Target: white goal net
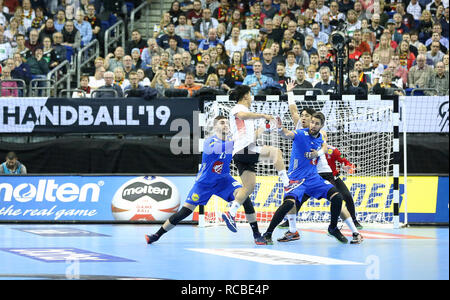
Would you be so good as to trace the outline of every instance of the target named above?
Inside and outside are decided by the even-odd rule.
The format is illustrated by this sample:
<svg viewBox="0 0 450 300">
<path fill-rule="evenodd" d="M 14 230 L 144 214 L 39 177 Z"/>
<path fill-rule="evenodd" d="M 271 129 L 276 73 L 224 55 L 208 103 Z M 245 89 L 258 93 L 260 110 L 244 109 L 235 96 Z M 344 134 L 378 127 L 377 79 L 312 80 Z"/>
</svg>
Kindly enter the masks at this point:
<svg viewBox="0 0 450 300">
<path fill-rule="evenodd" d="M 340 175 L 347 186 L 354 199 L 357 217 L 360 222 L 367 223 L 393 223 L 393 217 L 393 128 L 393 106 L 392 101 L 384 100 L 330 100 L 319 98 L 312 100 L 305 100 L 305 96 L 295 96 L 299 112 L 304 108 L 308 107 L 324 113 L 326 120 L 324 129 L 328 136 L 328 144 L 337 148 L 356 168 L 349 174 L 341 170 Z M 261 163 L 257 164 L 257 183 L 254 191 L 251 196 L 257 215 L 258 222 L 265 223 L 270 222 L 271 218 L 283 199 L 283 187 L 272 164 Z M 329 203 L 326 199 L 311 199 L 302 206 L 297 218 L 298 222 L 328 222 L 330 218 Z M 287 101 L 269 101 L 253 101 L 251 111 L 279 116 L 282 120 L 284 127 L 291 130 L 295 128 L 289 112 Z M 204 111 L 207 125 L 203 127 L 205 138 L 212 133 L 212 121 L 215 116 L 220 115 L 228 116 L 230 110 L 236 103 L 225 96 L 219 96 L 215 101 L 205 102 Z M 258 144 L 271 145 L 282 150 L 286 168 L 288 169 L 292 142 L 279 136 L 276 130 L 264 133 L 258 140 Z M 213 196 L 204 208 L 206 223 L 215 224 L 222 222 L 221 217 L 222 212 L 227 210 L 228 203 L 217 197 Z M 245 215 L 241 207 L 235 219 L 239 222 L 246 222 Z M 236 167 L 232 162 L 231 170 L 236 179 L 240 181 Z M 264 120 L 257 120 L 258 126 L 265 126 Z"/>
</svg>

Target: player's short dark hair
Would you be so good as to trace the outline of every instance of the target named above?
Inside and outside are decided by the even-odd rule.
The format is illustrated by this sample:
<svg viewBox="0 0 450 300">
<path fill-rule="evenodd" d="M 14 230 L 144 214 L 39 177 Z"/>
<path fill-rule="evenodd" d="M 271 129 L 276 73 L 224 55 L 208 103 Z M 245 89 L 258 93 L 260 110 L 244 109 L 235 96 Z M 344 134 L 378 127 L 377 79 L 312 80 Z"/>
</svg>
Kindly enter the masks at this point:
<svg viewBox="0 0 450 300">
<path fill-rule="evenodd" d="M 241 101 L 244 97 L 245 95 L 251 91 L 250 87 L 246 85 L 241 85 L 239 86 L 238 86 L 231 92 L 230 97 L 233 100 Z"/>
<path fill-rule="evenodd" d="M 312 118 L 316 118 L 320 120 L 322 125 L 325 123 L 325 116 L 324 114 L 320 112 L 317 112 L 313 114 L 312 117 Z"/>
<path fill-rule="evenodd" d="M 13 159 L 17 159 L 17 157 L 16 153 L 11 151 L 12 152 L 8 152 L 6 156 L 6 159 L 13 160 Z"/>
<path fill-rule="evenodd" d="M 315 114 L 316 114 L 316 112 L 313 108 L 307 107 L 303 108 L 300 110 L 300 112 L 301 114 L 304 110 L 305 111 L 312 116 Z"/>
<path fill-rule="evenodd" d="M 214 127 L 217 123 L 217 122 L 223 119 L 227 119 L 225 116 L 221 115 L 217 116 L 214 118 Z"/>
</svg>

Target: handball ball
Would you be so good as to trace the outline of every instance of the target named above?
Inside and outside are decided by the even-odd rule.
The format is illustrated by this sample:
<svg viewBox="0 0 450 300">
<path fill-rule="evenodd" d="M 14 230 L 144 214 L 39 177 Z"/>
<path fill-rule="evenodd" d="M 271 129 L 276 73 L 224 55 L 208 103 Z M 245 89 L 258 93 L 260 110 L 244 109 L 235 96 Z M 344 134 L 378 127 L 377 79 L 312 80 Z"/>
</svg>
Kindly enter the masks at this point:
<svg viewBox="0 0 450 300">
<path fill-rule="evenodd" d="M 179 193 L 175 185 L 169 180 L 163 177 L 151 176 L 135 177 L 123 184 L 116 192 L 113 197 L 111 207 L 113 216 L 115 220 L 132 221 L 165 221 L 173 214 L 177 212 L 180 205 L 180 200 Z"/>
</svg>

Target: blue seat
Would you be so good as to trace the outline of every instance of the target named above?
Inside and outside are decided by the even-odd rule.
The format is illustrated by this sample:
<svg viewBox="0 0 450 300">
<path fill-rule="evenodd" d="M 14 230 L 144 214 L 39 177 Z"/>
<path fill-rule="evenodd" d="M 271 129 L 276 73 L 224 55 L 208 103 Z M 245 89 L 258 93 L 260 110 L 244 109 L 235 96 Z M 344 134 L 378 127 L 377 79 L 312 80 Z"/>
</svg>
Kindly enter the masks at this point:
<svg viewBox="0 0 450 300">
<path fill-rule="evenodd" d="M 189 44 L 190 40 L 188 39 L 184 39 L 182 40 L 183 42 L 183 48 L 185 51 L 189 51 Z"/>
<path fill-rule="evenodd" d="M 107 30 L 110 26 L 109 21 L 101 21 L 101 28 L 103 32 Z"/>
<path fill-rule="evenodd" d="M 131 2 L 125 2 L 125 4 L 127 8 L 127 15 L 130 16 L 131 14 L 131 12 L 134 8 L 134 4 Z"/>
<path fill-rule="evenodd" d="M 74 53 L 74 52 L 73 48 L 69 46 L 65 46 L 66 50 L 66 59 L 70 62 L 72 61 L 72 57 Z"/>
<path fill-rule="evenodd" d="M 251 66 L 246 66 L 247 74 L 247 75 L 251 75 L 255 72 L 253 72 L 253 67 Z"/>
<path fill-rule="evenodd" d="M 239 86 L 242 85 L 243 82 L 239 81 L 235 81 L 235 85 Z"/>
<path fill-rule="evenodd" d="M 113 14 L 110 14 L 109 18 L 108 22 L 109 20 L 109 26 L 113 26 L 114 24 L 118 22 L 118 18 Z"/>
</svg>

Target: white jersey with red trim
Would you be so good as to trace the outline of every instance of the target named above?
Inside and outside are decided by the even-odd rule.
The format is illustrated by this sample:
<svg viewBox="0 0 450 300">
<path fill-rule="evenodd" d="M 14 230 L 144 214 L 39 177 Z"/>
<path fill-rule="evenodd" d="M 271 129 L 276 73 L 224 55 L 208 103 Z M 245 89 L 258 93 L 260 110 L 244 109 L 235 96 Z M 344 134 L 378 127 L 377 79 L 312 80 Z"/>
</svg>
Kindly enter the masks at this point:
<svg viewBox="0 0 450 300">
<path fill-rule="evenodd" d="M 231 109 L 230 114 L 230 129 L 233 137 L 234 143 L 233 155 L 248 146 L 251 151 L 259 152 L 257 147 L 255 143 L 255 124 L 253 119 L 242 120 L 235 115 L 240 112 L 249 112 L 249 109 L 245 106 L 241 104 L 237 104 Z"/>
<path fill-rule="evenodd" d="M 327 159 L 326 158 L 325 154 L 321 154 L 323 155 L 320 155 L 318 160 L 317 163 L 317 169 L 318 173 L 332 173 L 332 170 L 328 163 Z"/>
</svg>

